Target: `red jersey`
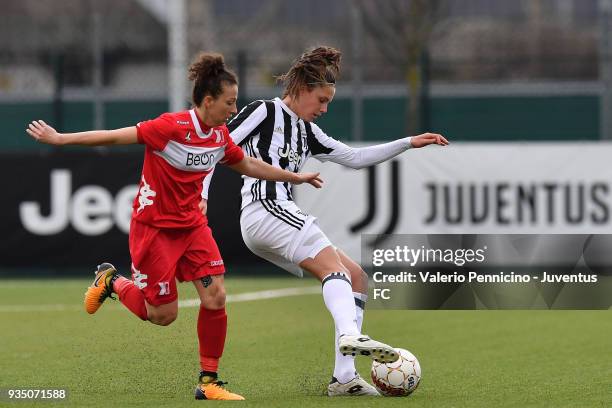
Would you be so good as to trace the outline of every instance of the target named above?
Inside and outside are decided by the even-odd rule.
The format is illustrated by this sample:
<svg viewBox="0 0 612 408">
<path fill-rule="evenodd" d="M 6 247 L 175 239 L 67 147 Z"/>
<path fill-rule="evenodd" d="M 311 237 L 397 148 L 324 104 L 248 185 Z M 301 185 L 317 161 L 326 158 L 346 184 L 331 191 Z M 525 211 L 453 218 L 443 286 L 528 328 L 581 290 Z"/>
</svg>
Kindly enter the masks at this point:
<svg viewBox="0 0 612 408">
<path fill-rule="evenodd" d="M 207 220 L 199 208 L 204 177 L 213 170 L 217 162 L 230 165 L 237 163 L 245 157 L 243 151 L 233 142 L 225 125 L 213 128 L 206 127 L 193 109 L 188 111 L 163 114 L 154 120 L 144 121 L 137 124 L 137 135 L 139 143 L 146 144 L 145 155 L 139 190 L 133 205 L 132 219 L 158 228 L 190 228 L 205 224 Z"/>
</svg>

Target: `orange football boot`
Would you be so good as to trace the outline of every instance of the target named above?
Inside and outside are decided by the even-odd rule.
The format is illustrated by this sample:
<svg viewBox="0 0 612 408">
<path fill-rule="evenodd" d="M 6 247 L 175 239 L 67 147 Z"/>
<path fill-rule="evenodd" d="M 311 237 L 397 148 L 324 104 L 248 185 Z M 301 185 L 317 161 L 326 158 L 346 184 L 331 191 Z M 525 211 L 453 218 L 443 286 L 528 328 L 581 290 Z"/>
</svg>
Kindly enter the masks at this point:
<svg viewBox="0 0 612 408">
<path fill-rule="evenodd" d="M 230 392 L 224 388 L 225 383 L 217 380 L 210 377 L 204 377 L 206 381 L 202 382 L 202 378 L 195 391 L 195 399 L 198 400 L 246 400 L 243 396 Z"/>
<path fill-rule="evenodd" d="M 97 267 L 94 281 L 85 294 L 84 301 L 85 310 L 90 314 L 94 314 L 108 297 L 115 299 L 112 295 L 113 292 L 111 279 L 119 274 L 118 273 L 113 265 L 109 263 L 103 263 Z"/>
</svg>

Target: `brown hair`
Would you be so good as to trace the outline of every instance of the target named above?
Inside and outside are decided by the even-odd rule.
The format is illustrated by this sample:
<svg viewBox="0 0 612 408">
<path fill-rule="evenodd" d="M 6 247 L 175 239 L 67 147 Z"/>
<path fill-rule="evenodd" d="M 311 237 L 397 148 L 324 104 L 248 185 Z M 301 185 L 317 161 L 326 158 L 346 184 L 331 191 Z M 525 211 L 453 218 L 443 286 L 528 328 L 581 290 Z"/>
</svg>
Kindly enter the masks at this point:
<svg viewBox="0 0 612 408">
<path fill-rule="evenodd" d="M 231 84 L 238 84 L 237 75 L 226 67 L 223 56 L 217 53 L 200 53 L 189 68 L 189 80 L 195 81 L 192 93 L 192 98 L 193 102 L 196 106 L 200 106 L 205 96 L 209 95 L 216 99 L 222 92 L 222 83 L 225 82 Z"/>
<path fill-rule="evenodd" d="M 335 85 L 340 69 L 341 52 L 333 47 L 321 46 L 305 52 L 298 58 L 293 63 L 289 71 L 284 74 L 277 77 L 278 81 L 284 83 L 285 87 L 283 94 L 283 98 L 288 95 L 295 97 L 299 95 L 300 90 L 305 86 L 309 91 L 318 86 Z"/>
</svg>

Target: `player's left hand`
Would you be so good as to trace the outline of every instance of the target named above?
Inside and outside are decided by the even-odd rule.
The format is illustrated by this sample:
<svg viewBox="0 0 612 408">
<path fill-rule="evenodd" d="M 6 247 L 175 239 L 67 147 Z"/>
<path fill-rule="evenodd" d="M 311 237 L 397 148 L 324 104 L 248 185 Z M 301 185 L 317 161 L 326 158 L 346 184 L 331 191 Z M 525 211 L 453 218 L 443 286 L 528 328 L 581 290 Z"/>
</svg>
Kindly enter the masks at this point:
<svg viewBox="0 0 612 408">
<path fill-rule="evenodd" d="M 437 144 L 443 146 L 445 146 L 449 144 L 448 140 L 443 136 L 439 134 L 431 133 L 425 133 L 417 136 L 413 136 L 409 141 L 413 148 L 420 148 L 432 144 Z"/>
<path fill-rule="evenodd" d="M 322 188 L 323 180 L 319 177 L 320 173 L 296 173 L 296 180 L 292 181 L 292 184 L 298 185 L 304 183 L 310 184 L 316 188 Z"/>
</svg>

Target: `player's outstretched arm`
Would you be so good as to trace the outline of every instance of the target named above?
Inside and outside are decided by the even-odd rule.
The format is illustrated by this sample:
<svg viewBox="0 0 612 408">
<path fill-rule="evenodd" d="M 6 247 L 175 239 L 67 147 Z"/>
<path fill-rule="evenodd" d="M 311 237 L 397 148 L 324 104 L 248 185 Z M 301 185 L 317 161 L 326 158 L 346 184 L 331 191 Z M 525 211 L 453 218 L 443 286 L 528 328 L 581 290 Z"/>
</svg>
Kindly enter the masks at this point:
<svg viewBox="0 0 612 408">
<path fill-rule="evenodd" d="M 431 133 L 425 133 L 417 136 L 401 138 L 390 142 L 358 148 L 349 146 L 339 141 L 330 138 L 326 135 L 320 135 L 321 139 L 320 142 L 330 150 L 330 152 L 319 153 L 315 153 L 315 157 L 325 160 L 329 160 L 336 163 L 355 169 L 359 169 L 379 164 L 393 158 L 411 148 L 420 148 L 432 144 L 437 144 L 443 146 L 448 145 L 448 140 L 442 135 Z"/>
<path fill-rule="evenodd" d="M 59 133 L 52 127 L 40 120 L 30 122 L 26 132 L 33 138 L 42 143 L 60 146 L 63 145 L 86 145 L 90 146 L 135 144 L 138 143 L 136 126 L 129 127 L 112 130 L 101 130 L 71 133 Z"/>
<path fill-rule="evenodd" d="M 289 182 L 293 184 L 297 184 L 308 183 L 317 188 L 321 188 L 323 182 L 319 175 L 321 173 L 295 173 L 272 166 L 266 163 L 261 160 L 246 156 L 245 156 L 243 160 L 235 164 L 228 166 L 239 173 L 255 178 L 281 182 Z"/>
</svg>

